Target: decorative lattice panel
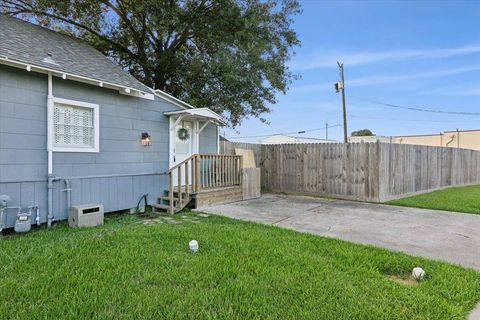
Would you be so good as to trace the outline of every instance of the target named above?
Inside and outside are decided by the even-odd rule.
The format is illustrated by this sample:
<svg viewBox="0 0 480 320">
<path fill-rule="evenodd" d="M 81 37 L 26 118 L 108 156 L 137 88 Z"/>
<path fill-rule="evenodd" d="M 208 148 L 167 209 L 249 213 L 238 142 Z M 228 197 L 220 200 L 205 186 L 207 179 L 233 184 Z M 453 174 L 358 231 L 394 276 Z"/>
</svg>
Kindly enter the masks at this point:
<svg viewBox="0 0 480 320">
<path fill-rule="evenodd" d="M 56 146 L 62 146 L 66 147 L 70 146 L 75 147 L 94 147 L 94 134 L 93 109 L 62 104 L 55 104 L 54 111 L 54 142 Z"/>
</svg>

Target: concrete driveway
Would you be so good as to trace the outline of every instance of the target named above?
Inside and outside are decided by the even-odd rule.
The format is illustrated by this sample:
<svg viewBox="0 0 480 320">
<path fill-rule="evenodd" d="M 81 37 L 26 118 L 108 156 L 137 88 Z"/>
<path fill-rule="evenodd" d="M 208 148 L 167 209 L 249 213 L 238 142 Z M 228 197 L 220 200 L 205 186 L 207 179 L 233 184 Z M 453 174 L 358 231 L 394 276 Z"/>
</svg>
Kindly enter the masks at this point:
<svg viewBox="0 0 480 320">
<path fill-rule="evenodd" d="M 349 201 L 287 195 L 266 194 L 257 199 L 222 205 L 200 208 L 199 211 L 227 216 L 233 218 L 255 221 L 266 224 L 270 224 L 323 236 L 336 238 L 364 244 L 370 244 L 407 253 L 407 254 L 441 260 L 480 270 L 480 215 L 454 213 L 442 211 L 409 208 Z"/>
</svg>

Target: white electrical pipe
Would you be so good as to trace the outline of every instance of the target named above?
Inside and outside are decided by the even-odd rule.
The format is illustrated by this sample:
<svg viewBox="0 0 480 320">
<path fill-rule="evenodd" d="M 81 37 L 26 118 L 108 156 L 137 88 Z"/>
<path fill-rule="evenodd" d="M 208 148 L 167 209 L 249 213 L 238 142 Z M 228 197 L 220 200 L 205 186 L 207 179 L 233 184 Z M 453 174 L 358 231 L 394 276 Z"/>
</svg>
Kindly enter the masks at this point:
<svg viewBox="0 0 480 320">
<path fill-rule="evenodd" d="M 47 141 L 48 163 L 47 176 L 48 180 L 47 185 L 47 227 L 51 229 L 54 218 L 53 211 L 53 184 L 54 180 L 53 171 L 53 143 L 52 139 L 53 133 L 53 125 L 54 101 L 53 92 L 52 75 L 50 71 L 48 74 L 48 84 L 47 107 Z"/>
<path fill-rule="evenodd" d="M 4 207 L 0 207 L 0 234 L 5 226 L 4 219 L 4 213 L 5 209 Z M 0 235 L 1 237 L 1 233 Z"/>
<path fill-rule="evenodd" d="M 35 222 L 37 226 L 40 226 L 41 225 L 40 220 L 40 211 L 39 206 L 36 206 L 35 209 L 36 215 Z"/>
<path fill-rule="evenodd" d="M 48 174 L 51 175 L 53 174 L 53 142 L 51 138 L 53 131 L 53 124 L 51 120 L 53 117 L 53 109 L 54 107 L 53 94 L 52 75 L 50 71 L 48 74 L 48 84 L 47 107 L 47 140 L 48 162 Z"/>
</svg>

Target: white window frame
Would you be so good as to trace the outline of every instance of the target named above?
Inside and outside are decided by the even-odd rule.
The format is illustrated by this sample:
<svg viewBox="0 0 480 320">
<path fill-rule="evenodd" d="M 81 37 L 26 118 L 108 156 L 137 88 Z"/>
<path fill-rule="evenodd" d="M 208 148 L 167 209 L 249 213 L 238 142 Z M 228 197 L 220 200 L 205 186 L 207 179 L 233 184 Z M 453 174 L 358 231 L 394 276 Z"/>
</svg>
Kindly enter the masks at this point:
<svg viewBox="0 0 480 320">
<path fill-rule="evenodd" d="M 93 109 L 93 121 L 94 147 L 79 147 L 74 146 L 70 147 L 59 146 L 55 146 L 55 134 L 54 130 L 51 130 L 51 135 L 49 138 L 52 143 L 52 151 L 57 152 L 84 152 L 97 153 L 99 152 L 100 138 L 99 139 L 100 128 L 99 105 L 97 104 L 89 103 L 81 101 L 72 100 L 54 97 L 53 100 L 54 106 L 56 103 L 60 104 L 69 105 L 73 107 L 77 107 L 88 108 Z M 54 126 L 53 111 L 51 116 L 48 120 L 49 122 L 49 126 L 53 129 Z"/>
</svg>

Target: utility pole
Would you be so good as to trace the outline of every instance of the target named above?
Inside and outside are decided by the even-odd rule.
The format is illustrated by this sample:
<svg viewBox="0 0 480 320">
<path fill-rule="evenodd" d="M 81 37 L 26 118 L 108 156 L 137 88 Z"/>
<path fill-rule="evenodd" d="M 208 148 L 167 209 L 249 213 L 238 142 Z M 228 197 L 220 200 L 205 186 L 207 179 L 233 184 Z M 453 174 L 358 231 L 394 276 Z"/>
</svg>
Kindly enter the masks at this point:
<svg viewBox="0 0 480 320">
<path fill-rule="evenodd" d="M 326 122 L 325 131 L 326 129 L 325 134 L 325 140 L 328 140 L 328 119 Z"/>
<path fill-rule="evenodd" d="M 337 62 L 338 66 L 339 66 L 340 80 L 335 85 L 335 87 L 337 94 L 341 89 L 342 93 L 343 115 L 344 139 L 344 143 L 348 143 L 348 133 L 347 126 L 346 105 L 345 89 L 344 76 L 344 64 L 342 63 Z"/>
</svg>

